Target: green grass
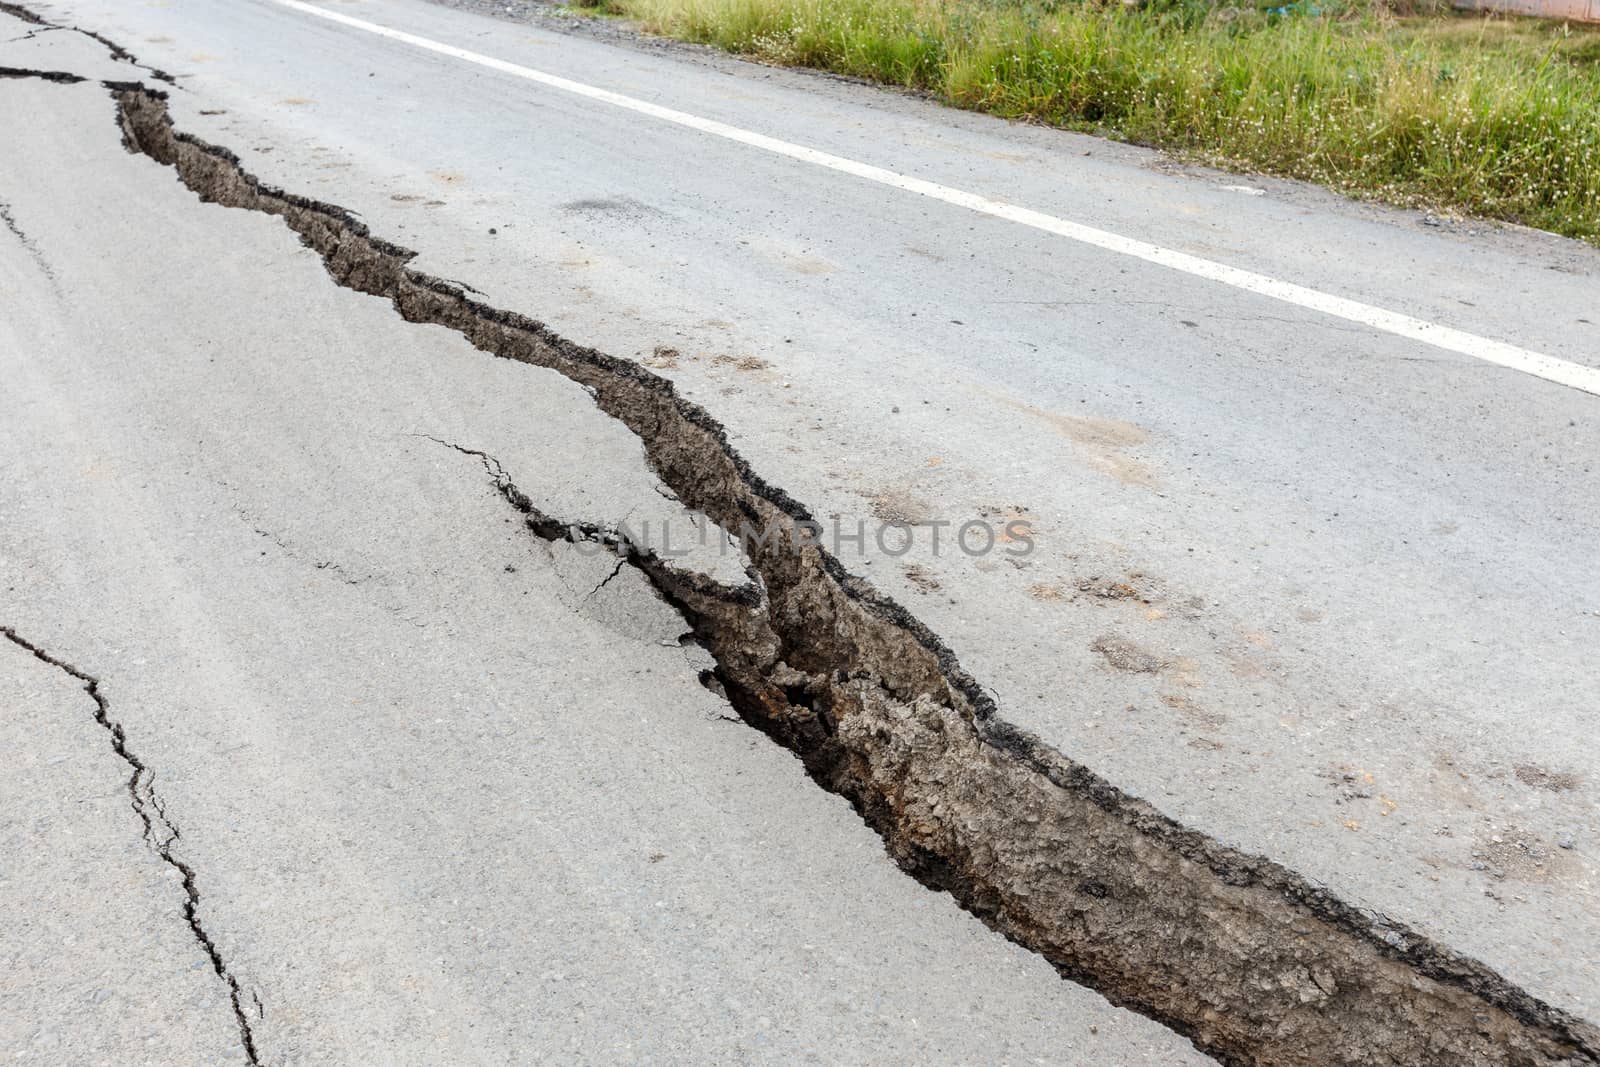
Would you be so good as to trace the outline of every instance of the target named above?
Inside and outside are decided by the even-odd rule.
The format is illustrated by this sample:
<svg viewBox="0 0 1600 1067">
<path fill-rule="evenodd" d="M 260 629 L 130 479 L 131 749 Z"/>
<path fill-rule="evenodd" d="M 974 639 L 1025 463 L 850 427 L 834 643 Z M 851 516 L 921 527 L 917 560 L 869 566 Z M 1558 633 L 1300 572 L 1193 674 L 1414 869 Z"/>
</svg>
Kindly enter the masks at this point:
<svg viewBox="0 0 1600 1067">
<path fill-rule="evenodd" d="M 1301 3 L 1282 9 L 1162 0 L 1142 8 L 1053 0 L 598 0 L 607 9 L 635 19 L 651 32 L 715 46 L 772 63 L 817 68 L 925 91 L 957 106 L 1121 137 L 1231 168 L 1317 181 L 1353 194 L 1509 220 L 1600 243 L 1600 32 L 1538 22 L 1438 14 L 1399 16 L 1371 6 Z"/>
</svg>

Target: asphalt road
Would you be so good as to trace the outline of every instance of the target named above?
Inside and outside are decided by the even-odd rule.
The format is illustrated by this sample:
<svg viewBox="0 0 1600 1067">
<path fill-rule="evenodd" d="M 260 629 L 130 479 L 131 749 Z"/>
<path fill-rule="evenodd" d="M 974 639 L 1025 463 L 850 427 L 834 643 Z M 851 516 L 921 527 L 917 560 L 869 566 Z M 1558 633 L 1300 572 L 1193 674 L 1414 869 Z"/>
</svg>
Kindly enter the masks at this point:
<svg viewBox="0 0 1600 1067">
<path fill-rule="evenodd" d="M 1482 961 L 1561 1009 L 1600 1019 L 1596 720 L 1600 686 L 1600 398 L 1583 388 L 1600 365 L 1600 252 L 1543 234 L 1355 204 L 1289 183 L 1205 172 L 1129 146 L 965 115 L 891 93 L 527 17 L 508 21 L 412 0 L 329 5 L 409 41 L 272 0 L 66 1 L 32 9 L 120 43 L 173 77 L 172 118 L 270 183 L 348 208 L 436 273 L 600 350 L 645 362 L 720 419 L 757 472 L 866 541 L 838 555 L 939 633 L 1012 720 L 1194 829 L 1273 859 Z M 205 921 L 247 991 L 255 1039 L 283 1060 L 347 1060 L 384 1041 L 401 1061 L 502 1062 L 512 1049 L 595 1059 L 785 1059 L 809 1050 L 825 1061 L 1173 1061 L 1182 1039 L 1079 988 L 896 872 L 872 834 L 701 686 L 679 620 L 632 575 L 519 537 L 476 461 L 427 437 L 488 451 L 556 515 L 674 518 L 632 438 L 556 376 L 503 364 L 329 284 L 316 260 L 272 221 L 200 204 L 151 161 L 122 153 L 103 89 L 3 80 L 4 454 L 0 624 L 100 679 L 183 836 L 179 851 L 201 876 Z M 196 1061 L 238 1043 L 226 986 L 197 982 L 181 915 L 161 913 L 163 862 L 130 812 L 112 833 L 116 767 L 92 737 L 92 705 L 50 665 L 4 648 L 8 751 L 37 778 L 7 811 L 8 858 L 41 853 L 51 867 L 7 871 L 10 958 L 42 952 L 38 914 L 115 906 L 151 937 L 145 977 L 115 947 L 82 940 L 56 985 L 8 976 L 5 1044 L 45 1062 L 119 1055 L 148 1040 L 150 1062 Z M 6 21 L 0 66 L 70 71 L 95 80 L 149 77 L 90 39 Z M 953 551 L 949 532 L 970 519 L 1032 523 L 1030 555 Z M 146 1021 L 108 1031 L 50 1004 L 136 988 Z M 872 541 L 885 519 L 912 525 L 913 550 L 897 557 Z M 65 800 L 99 848 L 59 849 Z M 1055 228 L 983 207 L 996 200 L 1069 225 Z M 1396 314 L 1428 325 L 1448 344 L 1393 328 Z M 1229 270 L 1302 288 L 1277 297 Z"/>
</svg>

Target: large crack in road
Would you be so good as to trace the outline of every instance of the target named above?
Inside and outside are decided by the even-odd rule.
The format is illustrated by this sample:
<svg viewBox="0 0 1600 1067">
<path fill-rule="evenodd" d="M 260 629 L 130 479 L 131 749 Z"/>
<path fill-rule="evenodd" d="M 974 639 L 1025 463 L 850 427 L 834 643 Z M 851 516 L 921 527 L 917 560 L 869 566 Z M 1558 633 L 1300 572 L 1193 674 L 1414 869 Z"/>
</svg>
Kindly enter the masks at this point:
<svg viewBox="0 0 1600 1067">
<path fill-rule="evenodd" d="M 345 288 L 389 300 L 405 320 L 451 328 L 485 353 L 557 371 L 588 390 L 598 407 L 637 434 L 658 476 L 684 504 L 729 530 L 762 530 L 745 541 L 751 583 L 731 588 L 671 564 L 602 525 L 542 514 L 492 456 L 452 444 L 482 462 L 496 490 L 539 538 L 611 543 L 681 613 L 716 661 L 715 678 L 742 719 L 797 754 L 818 784 L 848 798 L 904 870 L 930 887 L 944 890 L 994 929 L 1049 960 L 1063 975 L 1178 1030 L 1224 1062 L 1241 1064 L 1418 1063 L 1600 1064 L 1600 1029 L 1535 998 L 1490 969 L 1393 920 L 1363 912 L 1279 864 L 1241 852 L 1175 822 L 1000 717 L 993 701 L 926 625 L 844 568 L 817 543 L 806 508 L 752 471 L 711 416 L 646 369 L 564 339 L 530 318 L 474 300 L 463 286 L 411 269 L 413 252 L 380 239 L 346 210 L 266 186 L 242 169 L 233 153 L 174 129 L 163 93 L 137 84 L 109 83 L 126 147 L 168 167 L 202 200 L 280 217 Z"/>
</svg>

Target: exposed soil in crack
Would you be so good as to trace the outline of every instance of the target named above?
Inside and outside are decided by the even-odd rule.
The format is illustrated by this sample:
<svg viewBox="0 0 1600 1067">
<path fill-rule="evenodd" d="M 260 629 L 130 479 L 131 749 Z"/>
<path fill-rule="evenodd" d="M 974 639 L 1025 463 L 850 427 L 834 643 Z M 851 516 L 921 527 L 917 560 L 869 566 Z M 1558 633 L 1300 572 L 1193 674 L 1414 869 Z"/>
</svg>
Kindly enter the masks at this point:
<svg viewBox="0 0 1600 1067">
<path fill-rule="evenodd" d="M 345 210 L 262 186 L 227 151 L 174 130 L 161 93 L 124 87 L 114 90 L 127 146 L 171 167 L 204 200 L 278 216 L 317 253 L 338 285 L 391 300 L 405 320 L 450 327 L 485 352 L 554 370 L 591 391 L 597 405 L 638 434 L 658 475 L 683 503 L 728 529 L 755 528 L 773 536 L 746 540 L 752 583 L 734 588 L 673 568 L 602 527 L 547 517 L 493 464 L 496 486 L 541 538 L 609 540 L 679 609 L 717 662 L 716 677 L 741 717 L 799 755 L 816 782 L 849 798 L 903 868 L 929 886 L 944 889 L 996 929 L 1049 959 L 1063 974 L 1174 1027 L 1226 1062 L 1267 1064 L 1504 1062 L 1521 1064 L 1600 1063 L 1600 1031 L 1540 1001 L 1486 968 L 1392 921 L 1362 913 L 1278 864 L 1232 850 L 1171 820 L 999 718 L 993 702 L 925 625 L 843 568 L 814 541 L 805 508 L 751 471 L 710 416 L 648 370 L 564 340 L 536 321 L 480 303 L 455 285 L 408 268 L 414 253 L 379 239 Z"/>
<path fill-rule="evenodd" d="M 248 1064 L 260 1064 L 251 1026 L 244 1008 L 242 988 L 198 915 L 201 897 L 194 868 L 174 854 L 173 847 L 181 838 L 181 831 L 168 815 L 165 805 L 154 787 L 154 772 L 129 748 L 123 724 L 110 717 L 109 703 L 101 691 L 100 679 L 51 654 L 7 626 L 0 626 L 0 634 L 44 663 L 56 668 L 78 681 L 95 705 L 94 720 L 107 732 L 113 752 L 132 770 L 126 786 L 131 807 L 141 822 L 143 837 L 164 863 L 178 872 L 184 892 L 183 916 L 195 940 L 205 952 L 217 976 L 228 989 L 243 1048 Z M 253 998 L 260 1013 L 260 1000 Z"/>
<path fill-rule="evenodd" d="M 606 527 L 544 515 L 491 456 L 451 445 L 482 460 L 497 490 L 540 538 L 612 543 L 680 611 L 716 661 L 715 679 L 742 718 L 797 754 L 817 783 L 848 798 L 907 873 L 953 897 L 990 926 L 1052 962 L 1063 975 L 1172 1027 L 1224 1062 L 1242 1064 L 1600 1064 L 1600 1030 L 1529 995 L 1486 967 L 1383 917 L 1364 913 L 1282 866 L 1235 850 L 1172 820 L 1000 718 L 994 703 L 925 625 L 846 570 L 814 541 L 805 508 L 751 471 L 710 416 L 642 366 L 566 341 L 536 321 L 474 300 L 462 287 L 408 268 L 414 253 L 378 238 L 346 210 L 264 186 L 241 168 L 234 154 L 173 129 L 162 93 L 139 86 L 111 85 L 126 146 L 170 167 L 202 200 L 277 216 L 320 256 L 336 284 L 390 300 L 405 320 L 450 327 L 486 353 L 554 370 L 589 390 L 598 406 L 637 433 L 659 477 L 685 505 L 729 530 L 752 528 L 772 535 L 746 541 L 750 583 L 733 588 L 668 565 Z"/>
</svg>

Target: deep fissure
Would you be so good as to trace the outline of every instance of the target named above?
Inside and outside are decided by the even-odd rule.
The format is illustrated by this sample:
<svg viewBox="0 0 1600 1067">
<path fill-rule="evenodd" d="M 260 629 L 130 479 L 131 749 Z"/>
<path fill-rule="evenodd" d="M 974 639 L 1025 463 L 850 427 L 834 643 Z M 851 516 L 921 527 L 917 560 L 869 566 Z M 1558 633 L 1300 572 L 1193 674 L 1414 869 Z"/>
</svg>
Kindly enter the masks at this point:
<svg viewBox="0 0 1600 1067">
<path fill-rule="evenodd" d="M 409 268 L 412 252 L 376 237 L 346 210 L 266 186 L 243 170 L 234 154 L 176 130 L 158 90 L 114 88 L 126 146 L 170 167 L 202 200 L 278 216 L 321 260 L 337 285 L 389 300 L 406 321 L 445 326 L 487 353 L 554 370 L 588 390 L 597 406 L 637 434 L 657 475 L 682 503 L 725 528 L 778 531 L 772 541 L 750 547 L 749 584 L 734 588 L 673 568 L 631 545 L 623 551 L 682 612 L 717 662 L 717 677 L 740 716 L 798 754 L 817 783 L 848 798 L 903 868 L 1078 981 L 1189 1036 L 1198 1046 L 1229 1063 L 1420 1063 L 1482 1060 L 1521 1064 L 1600 1063 L 1600 1031 L 1534 997 L 1488 968 L 1381 916 L 1367 915 L 1279 864 L 1237 851 L 1177 823 L 1000 718 L 993 701 L 926 626 L 846 569 L 799 529 L 807 510 L 748 468 L 713 417 L 643 367 L 567 341 L 535 320 L 481 303 L 455 284 Z M 544 515 L 502 471 L 503 493 L 541 537 L 612 537 L 600 526 L 570 527 Z"/>
<path fill-rule="evenodd" d="M 0 626 L 0 634 L 39 660 L 63 672 L 78 682 L 95 705 L 94 720 L 107 732 L 113 752 L 132 770 L 126 786 L 131 807 L 142 824 L 142 837 L 163 862 L 178 872 L 185 896 L 182 915 L 192 935 L 207 956 L 217 976 L 226 985 L 248 1063 L 260 1063 L 251 1025 L 244 1011 L 241 986 L 199 916 L 200 894 L 195 869 L 173 853 L 173 846 L 182 836 L 154 788 L 154 772 L 128 745 L 123 723 L 110 717 L 110 704 L 102 692 L 99 678 L 80 669 L 18 634 L 11 626 Z"/>
<path fill-rule="evenodd" d="M 730 530 L 748 524 L 780 535 L 750 549 L 749 585 L 731 587 L 671 566 L 600 525 L 562 522 L 542 513 L 491 456 L 450 445 L 480 458 L 503 496 L 544 540 L 593 539 L 611 542 L 686 619 L 716 660 L 715 679 L 743 719 L 797 754 L 817 783 L 848 798 L 904 870 L 946 892 L 996 930 L 1049 960 L 1061 974 L 1172 1027 L 1224 1062 L 1269 1064 L 1498 1062 L 1520 1064 L 1600 1064 L 1600 1029 L 1543 1002 L 1485 966 L 1382 916 L 1365 913 L 1282 866 L 1185 828 L 999 717 L 995 703 L 924 624 L 845 569 L 799 529 L 810 516 L 800 504 L 750 470 L 712 417 L 643 367 L 570 342 L 534 320 L 475 301 L 463 286 L 410 269 L 413 252 L 378 238 L 346 210 L 266 186 L 244 171 L 232 153 L 174 129 L 161 91 L 109 82 L 126 147 L 167 166 L 202 200 L 279 216 L 322 261 L 337 285 L 389 300 L 406 321 L 447 326 L 487 353 L 551 369 L 588 389 L 598 407 L 637 433 L 657 474 L 684 504 Z M 248 1036 L 236 982 L 230 980 L 242 1031 Z"/>
</svg>

